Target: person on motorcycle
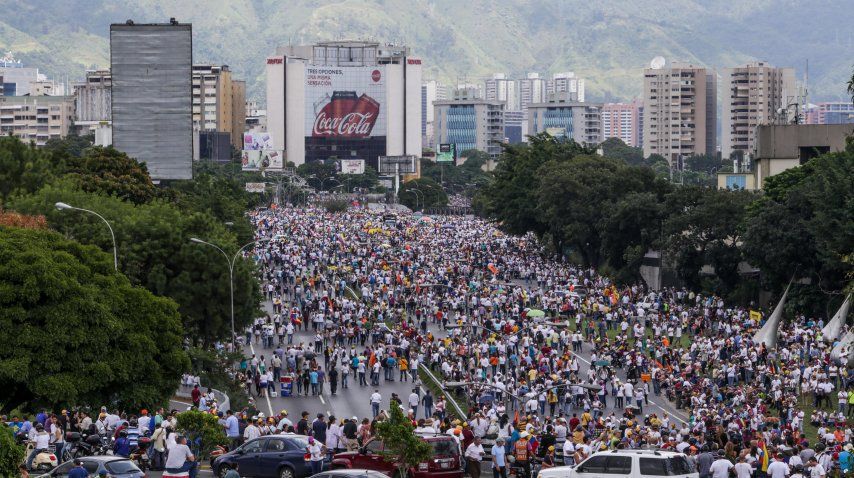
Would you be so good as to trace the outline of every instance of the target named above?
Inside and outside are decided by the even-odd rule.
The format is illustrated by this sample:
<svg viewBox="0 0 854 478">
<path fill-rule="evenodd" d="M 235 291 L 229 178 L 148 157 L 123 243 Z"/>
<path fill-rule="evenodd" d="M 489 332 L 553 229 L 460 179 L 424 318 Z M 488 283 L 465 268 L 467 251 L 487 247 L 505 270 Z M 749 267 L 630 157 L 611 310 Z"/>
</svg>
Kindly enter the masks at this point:
<svg viewBox="0 0 854 478">
<path fill-rule="evenodd" d="M 45 430 L 43 424 L 39 423 L 36 423 L 35 427 L 35 433 L 31 440 L 34 442 L 34 447 L 27 460 L 27 468 L 32 470 L 32 464 L 37 455 L 40 453 L 48 450 L 50 438 L 50 434 Z"/>
<path fill-rule="evenodd" d="M 542 459 L 542 463 L 541 468 L 543 469 L 550 468 L 555 466 L 555 446 L 549 446 L 545 454 Z"/>
<path fill-rule="evenodd" d="M 516 465 L 524 469 L 526 473 L 526 476 L 531 477 L 531 465 L 530 461 L 534 456 L 532 445 L 530 443 L 528 431 L 523 431 L 513 447 L 513 455 L 515 459 Z"/>
</svg>

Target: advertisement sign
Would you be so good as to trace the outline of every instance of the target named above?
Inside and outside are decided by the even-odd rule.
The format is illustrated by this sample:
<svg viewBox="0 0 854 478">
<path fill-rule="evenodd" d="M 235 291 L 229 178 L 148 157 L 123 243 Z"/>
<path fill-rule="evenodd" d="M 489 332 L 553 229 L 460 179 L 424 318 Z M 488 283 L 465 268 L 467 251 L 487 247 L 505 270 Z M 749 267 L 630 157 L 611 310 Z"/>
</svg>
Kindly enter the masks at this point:
<svg viewBox="0 0 854 478">
<path fill-rule="evenodd" d="M 282 151 L 272 150 L 258 151 L 260 150 L 243 150 L 241 156 L 241 162 L 243 170 L 281 169 L 284 163 Z"/>
<path fill-rule="evenodd" d="M 436 162 L 455 162 L 456 152 L 455 144 L 439 144 L 437 149 Z"/>
<path fill-rule="evenodd" d="M 376 158 L 386 152 L 387 116 L 385 101 L 386 95 L 385 66 L 369 67 L 306 67 L 305 99 L 306 103 L 305 124 L 305 161 L 324 160 L 334 156 L 356 157 L 365 158 L 371 165 L 376 165 Z"/>
<path fill-rule="evenodd" d="M 269 133 L 244 133 L 244 145 L 243 150 L 275 150 L 272 139 Z"/>
<path fill-rule="evenodd" d="M 340 174 L 364 174 L 365 168 L 365 161 L 360 159 L 354 160 L 340 160 Z"/>
<path fill-rule="evenodd" d="M 266 189 L 266 183 L 245 183 L 245 191 L 252 193 L 264 193 Z"/>
</svg>

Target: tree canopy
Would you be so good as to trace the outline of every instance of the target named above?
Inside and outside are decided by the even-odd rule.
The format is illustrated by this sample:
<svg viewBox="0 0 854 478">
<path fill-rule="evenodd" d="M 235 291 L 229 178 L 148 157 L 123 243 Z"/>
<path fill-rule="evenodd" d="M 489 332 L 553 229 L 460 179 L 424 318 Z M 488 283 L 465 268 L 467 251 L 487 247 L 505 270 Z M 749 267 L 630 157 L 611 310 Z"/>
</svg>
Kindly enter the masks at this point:
<svg viewBox="0 0 854 478">
<path fill-rule="evenodd" d="M 422 177 L 422 178 L 411 180 L 404 183 L 400 188 L 398 193 L 398 197 L 401 203 L 413 210 L 421 210 L 425 208 L 446 206 L 448 202 L 448 198 L 443 188 L 435 181 L 429 178 Z"/>
<path fill-rule="evenodd" d="M 155 296 L 144 288 L 132 286 L 124 276 L 114 272 L 111 256 L 92 246 L 85 246 L 48 231 L 0 227 L 0 324 L 5 332 L 0 339 L 0 386 L 4 391 L 0 404 L 0 410 L 5 413 L 25 403 L 31 406 L 90 406 L 153 407 L 169 399 L 189 362 L 182 349 L 183 331 L 176 305 L 172 300 Z"/>
</svg>

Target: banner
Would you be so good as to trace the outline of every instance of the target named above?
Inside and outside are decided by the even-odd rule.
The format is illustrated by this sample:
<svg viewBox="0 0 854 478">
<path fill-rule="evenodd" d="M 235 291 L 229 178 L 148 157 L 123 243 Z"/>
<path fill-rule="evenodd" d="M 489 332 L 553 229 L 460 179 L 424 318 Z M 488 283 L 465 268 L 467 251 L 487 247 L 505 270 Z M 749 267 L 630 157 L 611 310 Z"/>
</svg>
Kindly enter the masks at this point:
<svg viewBox="0 0 854 478">
<path fill-rule="evenodd" d="M 252 193 L 264 193 L 266 190 L 266 183 L 245 183 L 245 191 Z"/>
<path fill-rule="evenodd" d="M 282 169 L 284 163 L 282 151 L 272 150 L 267 150 L 263 151 L 257 150 L 243 150 L 241 156 L 241 161 L 242 169 L 246 171 L 272 169 Z"/>
<path fill-rule="evenodd" d="M 455 162 L 456 154 L 456 149 L 455 144 L 439 144 L 437 150 L 436 162 Z"/>
</svg>

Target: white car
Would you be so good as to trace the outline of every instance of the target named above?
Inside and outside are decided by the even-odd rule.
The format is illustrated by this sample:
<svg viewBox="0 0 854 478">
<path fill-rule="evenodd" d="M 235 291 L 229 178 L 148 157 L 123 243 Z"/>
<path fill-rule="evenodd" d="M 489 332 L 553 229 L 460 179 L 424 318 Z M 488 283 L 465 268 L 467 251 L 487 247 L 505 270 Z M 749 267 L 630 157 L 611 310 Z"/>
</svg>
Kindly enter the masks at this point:
<svg viewBox="0 0 854 478">
<path fill-rule="evenodd" d="M 700 478 L 692 462 L 685 454 L 670 451 L 656 450 L 615 450 L 596 453 L 589 457 L 578 465 L 557 467 L 540 470 L 538 478 L 655 478 L 662 477 L 687 478 Z"/>
</svg>

